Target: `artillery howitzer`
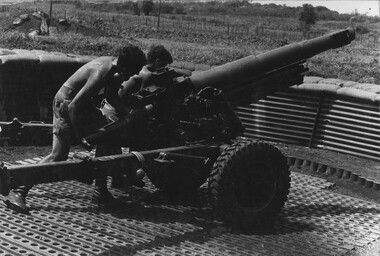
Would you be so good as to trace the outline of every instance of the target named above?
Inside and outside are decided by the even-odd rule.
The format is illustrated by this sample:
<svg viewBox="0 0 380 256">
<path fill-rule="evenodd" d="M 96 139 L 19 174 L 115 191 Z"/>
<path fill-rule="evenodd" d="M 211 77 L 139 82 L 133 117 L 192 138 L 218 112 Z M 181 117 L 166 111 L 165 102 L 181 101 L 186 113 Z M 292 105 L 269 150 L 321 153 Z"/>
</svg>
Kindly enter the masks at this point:
<svg viewBox="0 0 380 256">
<path fill-rule="evenodd" d="M 355 37 L 354 31 L 349 28 L 332 34 L 282 47 L 257 56 L 251 56 L 213 68 L 207 71 L 187 77 L 173 75 L 173 71 L 167 70 L 154 74 L 153 82 L 129 97 L 128 105 L 133 111 L 122 120 L 109 124 L 86 138 L 89 142 L 95 144 L 101 140 L 106 140 L 122 132 L 126 135 L 123 142 L 133 151 L 124 154 L 87 159 L 80 162 L 60 162 L 19 166 L 2 167 L 0 174 L 0 190 L 3 195 L 7 195 L 9 190 L 18 186 L 76 179 L 81 180 L 92 179 L 104 171 L 110 176 L 124 175 L 129 184 L 133 184 L 139 170 L 143 168 L 151 182 L 158 188 L 170 194 L 192 193 L 208 180 L 211 204 L 222 219 L 230 224 L 248 227 L 253 224 L 273 219 L 278 213 L 286 202 L 290 186 L 290 174 L 286 159 L 278 149 L 267 142 L 243 138 L 244 127 L 234 111 L 231 103 L 242 104 L 256 100 L 280 88 L 302 83 L 307 59 L 326 50 L 341 47 L 350 43 Z"/>
</svg>

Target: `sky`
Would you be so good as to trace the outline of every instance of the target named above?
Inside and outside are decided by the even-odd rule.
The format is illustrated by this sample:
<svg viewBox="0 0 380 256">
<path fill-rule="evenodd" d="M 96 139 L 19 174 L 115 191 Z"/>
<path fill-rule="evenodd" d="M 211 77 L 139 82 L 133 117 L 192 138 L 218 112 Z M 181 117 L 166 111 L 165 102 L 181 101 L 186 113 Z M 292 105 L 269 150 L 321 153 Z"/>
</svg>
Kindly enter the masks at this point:
<svg viewBox="0 0 380 256">
<path fill-rule="evenodd" d="M 282 5 L 285 4 L 290 7 L 301 6 L 306 3 L 310 4 L 314 6 L 324 6 L 331 10 L 336 11 L 340 13 L 347 13 L 351 14 L 356 10 L 361 14 L 366 14 L 370 16 L 380 16 L 379 10 L 380 8 L 380 3 L 379 5 L 380 0 L 354 0 L 356 1 L 350 0 L 307 0 L 309 1 L 303 0 L 264 0 L 260 1 L 253 0 L 249 1 L 252 3 L 254 2 L 262 4 L 273 3 Z"/>
</svg>

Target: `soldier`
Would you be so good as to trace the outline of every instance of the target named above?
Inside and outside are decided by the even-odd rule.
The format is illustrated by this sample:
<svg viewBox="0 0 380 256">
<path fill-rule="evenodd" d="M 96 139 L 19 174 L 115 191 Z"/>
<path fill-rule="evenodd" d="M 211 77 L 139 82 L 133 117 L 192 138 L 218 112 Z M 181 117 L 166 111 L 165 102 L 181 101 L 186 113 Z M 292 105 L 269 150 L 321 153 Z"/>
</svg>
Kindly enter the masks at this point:
<svg viewBox="0 0 380 256">
<path fill-rule="evenodd" d="M 131 110 L 128 104 L 128 97 L 133 93 L 146 86 L 148 86 L 154 73 L 164 68 L 173 61 L 170 53 L 161 45 L 152 45 L 148 51 L 147 56 L 147 65 L 143 66 L 138 75 L 134 75 L 117 87 L 107 88 L 106 94 L 114 95 L 118 93 L 119 97 L 115 99 L 114 97 L 111 98 L 106 96 L 102 103 L 102 111 L 109 121 L 116 122 L 123 118 L 125 116 L 130 113 Z M 109 137 L 106 139 L 108 140 L 103 143 L 98 144 L 97 150 L 115 154 L 121 153 L 120 147 L 116 148 L 112 145 L 115 138 Z M 122 177 L 120 176 L 112 179 L 112 187 L 118 188 L 122 186 Z M 130 141 L 127 132 L 120 132 L 119 137 L 115 139 Z M 140 187 L 144 186 L 144 182 L 142 181 L 141 176 L 135 180 L 134 185 Z"/>
<path fill-rule="evenodd" d="M 140 88 L 145 86 L 150 80 L 152 74 L 160 69 L 165 68 L 168 64 L 172 63 L 172 56 L 163 46 L 159 45 L 152 45 L 149 50 L 147 54 L 147 64 L 143 66 L 138 75 L 136 74 L 128 78 L 128 80 L 124 79 L 124 82 L 119 83 L 115 86 L 105 88 L 105 99 L 102 101 L 101 106 L 102 113 L 106 116 L 108 121 L 118 121 L 120 117 L 127 115 L 130 111 L 127 100 L 129 95 L 139 90 Z M 119 97 L 115 97 L 118 93 Z"/>
<path fill-rule="evenodd" d="M 158 72 L 163 69 L 167 67 L 167 65 L 173 62 L 172 56 L 169 52 L 164 46 L 160 45 L 152 45 L 149 50 L 147 54 L 147 64 L 141 70 L 138 75 L 133 76 L 123 83 L 118 92 L 121 99 L 126 98 L 131 94 L 145 87 L 150 85 L 151 82 L 155 72 Z"/>
<path fill-rule="evenodd" d="M 52 152 L 39 162 L 42 163 L 67 160 L 70 146 L 79 141 L 84 148 L 90 151 L 93 147 L 86 141 L 85 136 L 106 124 L 106 119 L 100 110 L 93 103 L 94 99 L 99 93 L 103 89 L 109 92 L 107 95 L 109 101 L 118 104 L 118 100 L 117 91 L 122 81 L 137 73 L 146 63 L 145 54 L 136 46 L 130 45 L 123 48 L 117 58 L 109 57 L 100 57 L 86 64 L 79 69 L 64 83 L 55 96 L 53 103 L 53 139 Z M 28 213 L 29 209 L 26 205 L 26 196 L 31 187 L 29 186 L 22 186 L 10 192 L 5 202 L 8 207 L 20 212 Z M 115 199 L 108 190 L 107 186 L 106 177 L 96 178 L 93 200 L 99 204 L 112 205 Z M 96 151 L 96 156 L 102 156 L 111 153 L 101 147 L 101 149 Z M 110 94 L 113 90 L 115 95 Z"/>
</svg>

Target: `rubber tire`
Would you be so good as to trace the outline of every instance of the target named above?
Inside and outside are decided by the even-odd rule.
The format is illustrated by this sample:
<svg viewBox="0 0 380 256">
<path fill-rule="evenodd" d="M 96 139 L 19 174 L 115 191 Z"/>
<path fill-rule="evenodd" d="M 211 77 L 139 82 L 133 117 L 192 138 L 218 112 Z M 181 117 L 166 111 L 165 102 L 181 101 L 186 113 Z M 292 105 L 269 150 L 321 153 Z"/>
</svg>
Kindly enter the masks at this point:
<svg viewBox="0 0 380 256">
<path fill-rule="evenodd" d="M 230 226 L 246 229 L 271 224 L 280 211 L 283 207 L 288 197 L 290 185 L 290 173 L 286 158 L 277 148 L 272 145 L 262 141 L 257 141 L 244 138 L 238 138 L 231 146 L 227 146 L 215 162 L 212 169 L 208 182 L 211 204 L 215 210 L 215 214 L 223 221 Z"/>
</svg>

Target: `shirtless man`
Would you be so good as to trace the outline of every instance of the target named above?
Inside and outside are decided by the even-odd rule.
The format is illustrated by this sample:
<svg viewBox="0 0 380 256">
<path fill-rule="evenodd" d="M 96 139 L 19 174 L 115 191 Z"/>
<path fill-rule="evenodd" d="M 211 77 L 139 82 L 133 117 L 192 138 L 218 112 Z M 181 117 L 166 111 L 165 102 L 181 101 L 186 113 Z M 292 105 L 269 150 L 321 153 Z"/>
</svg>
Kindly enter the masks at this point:
<svg viewBox="0 0 380 256">
<path fill-rule="evenodd" d="M 147 56 L 147 65 L 143 66 L 138 75 L 137 73 L 129 78 L 124 80 L 125 82 L 118 84 L 118 87 L 112 87 L 112 89 L 107 88 L 106 94 L 119 95 L 116 102 L 108 97 L 103 100 L 101 110 L 108 120 L 115 122 L 123 118 L 131 111 L 130 106 L 128 106 L 129 96 L 133 93 L 138 91 L 139 89 L 149 85 L 152 80 L 152 75 L 160 69 L 164 68 L 173 61 L 170 53 L 161 45 L 152 45 L 148 51 Z M 97 151 L 104 151 L 108 154 L 120 154 L 121 151 L 120 147 L 116 148 L 113 145 L 112 141 L 107 138 L 107 142 L 97 145 Z M 117 188 L 122 186 L 122 174 L 118 178 L 112 179 L 112 187 Z M 117 139 L 128 141 L 128 132 L 121 132 L 121 136 Z M 144 186 L 144 182 L 140 179 L 136 179 L 134 185 L 140 187 Z M 124 102 L 120 105 L 118 101 Z"/>
<path fill-rule="evenodd" d="M 108 101 L 116 105 L 121 104 L 117 94 L 118 89 L 123 80 L 127 80 L 131 76 L 138 73 L 139 71 L 146 63 L 145 55 L 138 47 L 130 45 L 123 48 L 117 58 L 109 57 L 100 57 L 86 64 L 79 69 L 64 83 L 55 96 L 53 103 L 53 135 L 52 152 L 39 162 L 42 163 L 67 160 L 70 148 L 70 146 L 80 142 L 83 147 L 90 151 L 93 147 L 86 141 L 85 136 L 105 125 L 107 121 L 103 114 L 93 103 L 93 97 L 97 96 L 103 88 L 107 91 Z M 29 210 L 26 204 L 26 196 L 31 187 L 29 186 L 22 186 L 10 192 L 5 202 L 7 206 L 17 211 L 27 213 Z M 96 178 L 93 200 L 98 203 L 108 205 L 113 203 L 114 199 L 108 190 L 106 181 L 106 177 Z M 113 153 L 106 151 L 111 149 L 104 150 L 103 146 L 101 151 L 97 149 L 96 156 L 102 156 Z"/>
</svg>

